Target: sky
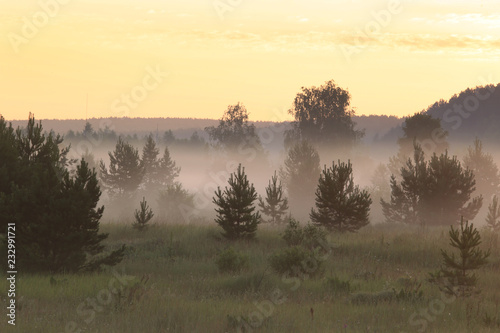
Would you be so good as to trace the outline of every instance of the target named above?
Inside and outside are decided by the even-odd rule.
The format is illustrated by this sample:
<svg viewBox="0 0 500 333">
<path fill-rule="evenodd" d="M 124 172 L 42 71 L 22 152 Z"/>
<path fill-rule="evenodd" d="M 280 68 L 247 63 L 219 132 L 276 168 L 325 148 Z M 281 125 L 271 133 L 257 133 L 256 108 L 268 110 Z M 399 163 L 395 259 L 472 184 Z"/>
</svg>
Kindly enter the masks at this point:
<svg viewBox="0 0 500 333">
<path fill-rule="evenodd" d="M 466 88 L 500 82 L 500 1 L 391 0 L 387 1 L 325 0 L 25 0 L 1 0 L 0 5 L 0 114 L 8 120 L 25 120 L 32 111 L 37 119 L 82 119 L 96 117 L 161 117 L 220 118 L 228 106 L 240 102 L 247 107 L 251 120 L 282 121 L 293 119 L 287 112 L 302 87 L 319 86 L 330 80 L 351 93 L 351 105 L 358 115 L 394 115 L 402 117 L 422 110 L 440 99 L 447 99 Z"/>
</svg>

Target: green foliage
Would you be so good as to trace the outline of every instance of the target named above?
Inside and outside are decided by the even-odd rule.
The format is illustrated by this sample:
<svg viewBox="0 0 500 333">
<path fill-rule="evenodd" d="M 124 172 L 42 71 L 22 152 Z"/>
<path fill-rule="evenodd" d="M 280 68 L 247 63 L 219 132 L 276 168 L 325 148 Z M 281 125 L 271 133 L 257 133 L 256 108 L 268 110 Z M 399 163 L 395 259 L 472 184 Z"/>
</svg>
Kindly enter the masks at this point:
<svg viewBox="0 0 500 333">
<path fill-rule="evenodd" d="M 194 210 L 194 195 L 190 194 L 188 190 L 184 189 L 181 183 L 175 183 L 167 186 L 159 192 L 159 196 L 158 201 L 160 212 L 168 221 L 177 222 L 185 221 L 190 214 L 191 211 Z"/>
<path fill-rule="evenodd" d="M 336 276 L 332 277 L 327 277 L 326 282 L 326 287 L 336 295 L 343 294 L 348 294 L 351 292 L 352 288 L 351 284 L 349 280 L 343 280 L 339 278 Z"/>
<path fill-rule="evenodd" d="M 482 205 L 482 196 L 470 199 L 475 187 L 474 175 L 470 169 L 463 169 L 456 156 L 450 157 L 447 152 L 438 156 L 434 153 L 429 162 L 425 161 L 423 150 L 416 142 L 413 161 L 408 159 L 406 166 L 401 169 L 401 175 L 402 179 L 400 184 L 393 175 L 391 181 L 391 196 L 390 203 L 381 198 L 381 203 L 385 217 L 390 222 L 402 222 L 410 224 L 431 225 L 446 225 L 458 222 L 461 216 L 471 219 L 475 217 Z"/>
<path fill-rule="evenodd" d="M 458 259 L 454 253 L 450 254 L 442 249 L 441 252 L 443 259 L 443 263 L 440 271 L 430 274 L 430 281 L 439 285 L 441 290 L 450 295 L 465 297 L 472 295 L 475 291 L 477 281 L 476 274 L 470 272 L 478 269 L 485 265 L 490 254 L 489 250 L 486 252 L 480 249 L 481 237 L 477 229 L 476 229 L 471 222 L 470 226 L 467 220 L 464 224 L 463 217 L 460 224 L 460 229 L 456 229 L 451 226 L 449 231 L 450 245 L 459 251 Z"/>
<path fill-rule="evenodd" d="M 66 167 L 68 149 L 59 150 L 59 146 L 63 141 L 61 137 L 43 133 L 41 123 L 37 124 L 31 115 L 27 127 L 13 131 L 11 126 L 7 127 L 3 118 L 0 118 L 0 154 L 0 212 L 2 227 L 0 233 L 6 234 L 8 222 L 16 225 L 16 248 L 23 250 L 16 253 L 16 262 L 20 270 L 27 272 L 70 272 L 99 269 L 103 265 L 115 265 L 123 259 L 124 247 L 103 255 L 104 247 L 101 243 L 107 238 L 108 234 L 99 234 L 99 223 L 105 207 L 97 207 L 101 193 L 95 171 L 90 169 L 83 158 L 71 177 Z"/>
<path fill-rule="evenodd" d="M 350 105 L 350 96 L 349 92 L 337 86 L 332 79 L 320 87 L 302 88 L 302 92 L 298 93 L 294 100 L 293 107 L 289 112 L 296 119 L 292 124 L 293 128 L 285 133 L 285 146 L 289 147 L 299 141 L 307 140 L 313 143 L 328 146 L 346 146 L 349 148 L 359 141 L 363 137 L 364 132 L 354 129 L 355 125 L 351 117 L 355 115 L 354 109 Z"/>
<path fill-rule="evenodd" d="M 316 191 L 316 206 L 317 210 L 312 209 L 310 215 L 312 221 L 317 224 L 337 232 L 355 232 L 364 226 L 369 225 L 369 214 L 370 206 L 372 202 L 369 193 L 365 190 L 360 190 L 359 186 L 355 186 L 353 181 L 352 168 L 350 161 L 347 164 L 339 161 L 338 164 L 333 163 L 331 168 L 324 168 L 323 172 L 320 177 L 318 187 Z"/>
<path fill-rule="evenodd" d="M 394 289 L 396 299 L 399 301 L 409 302 L 413 302 L 418 301 L 422 299 L 424 294 L 422 288 L 421 290 L 422 283 L 413 279 L 411 279 L 398 291 Z"/>
<path fill-rule="evenodd" d="M 358 292 L 351 295 L 351 303 L 358 305 L 364 304 L 373 305 L 377 305 L 381 303 L 390 302 L 394 300 L 396 296 L 394 290 L 385 290 L 378 292 Z"/>
<path fill-rule="evenodd" d="M 302 276 L 306 274 L 315 275 L 322 273 L 322 260 L 317 260 L 323 255 L 323 251 L 327 246 L 326 232 L 321 228 L 308 223 L 305 227 L 301 227 L 298 221 L 290 217 L 286 228 L 282 236 L 283 240 L 287 243 L 288 247 L 283 250 L 276 252 L 269 258 L 270 266 L 276 273 L 283 274 L 288 274 L 291 276 Z"/>
<path fill-rule="evenodd" d="M 486 219 L 487 225 L 491 230 L 496 232 L 500 230 L 500 206 L 498 203 L 498 197 L 495 195 L 493 198 L 491 203 L 488 208 L 488 214 Z"/>
<path fill-rule="evenodd" d="M 229 247 L 219 253 L 215 261 L 218 268 L 221 273 L 237 273 L 239 272 L 248 265 L 248 256 L 247 256 L 235 251 L 232 247 Z"/>
<path fill-rule="evenodd" d="M 307 264 L 310 259 L 313 259 L 311 251 L 308 250 L 301 246 L 293 246 L 285 249 L 270 256 L 269 261 L 271 267 L 276 273 L 281 274 L 286 274 L 289 276 L 298 277 L 308 273 L 307 270 Z"/>
<path fill-rule="evenodd" d="M 325 230 L 317 226 L 308 223 L 305 227 L 300 227 L 300 223 L 296 220 L 291 217 L 282 237 L 284 239 L 288 246 L 301 246 L 312 251 L 316 248 L 321 244 L 325 244 L 327 243 Z"/>
<path fill-rule="evenodd" d="M 154 214 L 150 207 L 148 206 L 147 202 L 143 196 L 143 200 L 140 203 L 140 210 L 135 210 L 134 216 L 135 220 L 132 226 L 136 229 L 140 231 L 144 230 L 149 226 L 148 222 L 153 218 Z"/>
<path fill-rule="evenodd" d="M 268 216 L 271 218 L 269 222 L 273 223 L 278 224 L 282 222 L 282 217 L 288 209 L 288 199 L 284 197 L 283 190 L 281 183 L 277 184 L 278 178 L 275 171 L 274 175 L 266 188 L 266 196 L 265 201 L 259 196 L 259 206 L 263 214 Z"/>
<path fill-rule="evenodd" d="M 128 143 L 123 141 L 120 136 L 116 145 L 114 152 L 109 152 L 110 163 L 109 172 L 104 162 L 101 159 L 100 166 L 101 178 L 104 186 L 113 197 L 124 197 L 131 198 L 143 180 L 144 174 L 144 169 L 139 156 L 138 150 Z"/>
<path fill-rule="evenodd" d="M 257 194 L 253 185 L 249 183 L 244 169 L 240 164 L 236 172 L 231 174 L 228 181 L 229 185 L 223 192 L 218 188 L 212 201 L 219 207 L 215 209 L 217 213 L 216 223 L 224 229 L 223 236 L 229 239 L 247 239 L 254 238 L 257 227 L 260 222 L 260 216 L 259 212 L 254 212 L 255 208 L 253 203 L 257 198 Z"/>
</svg>

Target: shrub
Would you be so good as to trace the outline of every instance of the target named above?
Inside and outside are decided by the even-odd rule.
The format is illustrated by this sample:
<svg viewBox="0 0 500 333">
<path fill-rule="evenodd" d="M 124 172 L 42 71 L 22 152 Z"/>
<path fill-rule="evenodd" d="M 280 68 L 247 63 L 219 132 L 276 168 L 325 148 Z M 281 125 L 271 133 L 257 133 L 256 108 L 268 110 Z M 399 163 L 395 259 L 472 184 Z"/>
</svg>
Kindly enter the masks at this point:
<svg viewBox="0 0 500 333">
<path fill-rule="evenodd" d="M 325 244 L 327 242 L 326 237 L 326 231 L 321 228 L 311 224 L 308 224 L 304 227 L 300 227 L 300 223 L 296 220 L 290 217 L 287 228 L 286 228 L 282 237 L 284 239 L 288 246 L 302 246 L 307 249 L 312 250 L 316 248 L 321 243 Z"/>
<path fill-rule="evenodd" d="M 287 226 L 282 237 L 284 239 L 288 246 L 297 246 L 301 244 L 304 238 L 303 231 L 298 221 L 292 218 L 290 218 Z"/>
<path fill-rule="evenodd" d="M 317 260 L 316 252 L 310 251 L 301 246 L 294 246 L 285 249 L 272 255 L 269 259 L 271 268 L 278 274 L 288 274 L 288 276 L 293 276 L 297 277 L 305 275 L 318 275 L 321 271 L 322 262 Z"/>
<path fill-rule="evenodd" d="M 229 247 L 218 254 L 217 258 L 216 258 L 215 262 L 218 268 L 221 273 L 226 273 L 230 272 L 233 273 L 241 271 L 245 267 L 247 266 L 248 262 L 248 256 L 242 254 L 237 252 L 231 247 Z"/>
<path fill-rule="evenodd" d="M 329 290 L 333 291 L 334 294 L 343 294 L 350 293 L 350 292 L 352 288 L 349 280 L 346 281 L 342 280 L 335 276 L 336 277 L 328 277 L 326 280 L 326 285 Z"/>
</svg>

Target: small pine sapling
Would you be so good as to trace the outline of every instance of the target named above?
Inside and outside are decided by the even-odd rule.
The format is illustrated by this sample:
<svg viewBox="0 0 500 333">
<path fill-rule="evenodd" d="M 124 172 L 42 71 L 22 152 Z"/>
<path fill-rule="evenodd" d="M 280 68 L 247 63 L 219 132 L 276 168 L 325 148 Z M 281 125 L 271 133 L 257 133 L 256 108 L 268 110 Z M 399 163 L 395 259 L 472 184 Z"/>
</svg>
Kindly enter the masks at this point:
<svg viewBox="0 0 500 333">
<path fill-rule="evenodd" d="M 477 229 L 467 221 L 465 223 L 462 216 L 460 225 L 460 229 L 456 229 L 451 226 L 449 233 L 451 246 L 459 250 L 459 254 L 458 259 L 453 252 L 451 255 L 447 251 L 441 250 L 443 261 L 442 268 L 436 273 L 431 273 L 429 281 L 437 284 L 443 292 L 459 297 L 467 297 L 480 291 L 476 289 L 477 279 L 475 273 L 470 272 L 478 269 L 487 264 L 487 259 L 490 255 L 490 251 L 484 251 L 478 248 L 481 242 L 481 237 Z"/>
<path fill-rule="evenodd" d="M 275 170 L 274 175 L 269 182 L 269 184 L 266 188 L 266 197 L 264 201 L 262 197 L 259 197 L 259 206 L 263 214 L 270 217 L 269 222 L 276 224 L 282 223 L 282 216 L 285 215 L 288 208 L 288 199 L 284 196 L 281 181 L 278 184 L 278 177 Z"/>
<path fill-rule="evenodd" d="M 149 226 L 148 222 L 153 218 L 154 214 L 150 207 L 148 206 L 147 202 L 143 196 L 143 200 L 140 203 L 140 212 L 139 210 L 135 210 L 135 221 L 132 226 L 140 231 L 144 230 Z"/>
<path fill-rule="evenodd" d="M 236 172 L 232 173 L 228 181 L 229 187 L 225 187 L 224 191 L 218 188 L 213 199 L 214 204 L 219 208 L 216 208 L 217 216 L 215 222 L 224 229 L 223 236 L 229 239 L 250 239 L 254 237 L 261 218 L 259 212 L 254 212 L 255 208 L 253 202 L 258 198 L 253 184 L 248 181 L 244 168 L 240 164 Z"/>
</svg>

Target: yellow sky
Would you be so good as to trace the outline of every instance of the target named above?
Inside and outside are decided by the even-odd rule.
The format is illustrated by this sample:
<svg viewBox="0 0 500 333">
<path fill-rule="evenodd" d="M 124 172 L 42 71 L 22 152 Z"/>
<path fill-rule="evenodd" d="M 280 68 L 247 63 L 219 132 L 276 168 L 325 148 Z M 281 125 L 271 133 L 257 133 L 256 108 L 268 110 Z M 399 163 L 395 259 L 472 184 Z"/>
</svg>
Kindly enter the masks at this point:
<svg viewBox="0 0 500 333">
<path fill-rule="evenodd" d="M 478 1 L 392 0 L 388 1 L 324 0 L 175 0 L 5 0 L 0 3 L 0 112 L 7 120 L 26 119 L 30 111 L 40 118 L 86 118 L 86 97 L 88 93 L 88 117 L 175 117 L 220 118 L 227 105 L 242 102 L 248 109 L 251 120 L 290 120 L 286 112 L 302 86 L 320 85 L 331 79 L 351 92 L 353 105 L 359 114 L 385 114 L 403 116 L 419 111 L 441 98 L 446 99 L 466 88 L 500 81 L 500 1 Z"/>
</svg>

